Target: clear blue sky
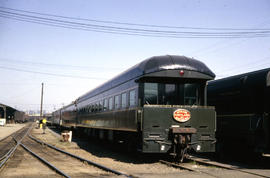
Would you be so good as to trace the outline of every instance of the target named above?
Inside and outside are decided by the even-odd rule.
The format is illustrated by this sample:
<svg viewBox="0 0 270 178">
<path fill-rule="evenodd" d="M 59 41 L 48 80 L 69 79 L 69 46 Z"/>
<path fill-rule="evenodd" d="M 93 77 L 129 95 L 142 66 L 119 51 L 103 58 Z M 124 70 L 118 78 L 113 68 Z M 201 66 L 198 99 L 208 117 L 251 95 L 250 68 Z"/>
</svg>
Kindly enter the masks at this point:
<svg viewBox="0 0 270 178">
<path fill-rule="evenodd" d="M 55 27 L 15 20 L 6 18 L 0 12 L 0 73 L 1 77 L 0 92 L 0 103 L 4 103 L 22 110 L 38 110 L 40 106 L 40 97 L 41 83 L 44 82 L 44 106 L 46 111 L 51 111 L 69 103 L 86 92 L 141 61 L 152 56 L 169 54 L 193 57 L 206 63 L 219 78 L 260 69 L 270 67 L 270 37 L 250 38 L 203 38 L 181 38 L 149 37 L 111 34 Z M 209 0 L 166 0 L 139 0 L 135 1 L 121 0 L 94 0 L 90 1 L 80 0 L 48 0 L 44 1 L 30 0 L 0 0 L 0 6 L 22 10 L 70 17 L 142 24 L 189 27 L 252 29 L 256 28 L 263 29 L 270 29 L 270 0 L 264 0 L 221 0 L 217 1 Z M 150 29 L 147 27 L 134 27 L 130 28 L 141 28 Z M 105 25 L 118 26 L 114 24 L 102 24 Z"/>
</svg>

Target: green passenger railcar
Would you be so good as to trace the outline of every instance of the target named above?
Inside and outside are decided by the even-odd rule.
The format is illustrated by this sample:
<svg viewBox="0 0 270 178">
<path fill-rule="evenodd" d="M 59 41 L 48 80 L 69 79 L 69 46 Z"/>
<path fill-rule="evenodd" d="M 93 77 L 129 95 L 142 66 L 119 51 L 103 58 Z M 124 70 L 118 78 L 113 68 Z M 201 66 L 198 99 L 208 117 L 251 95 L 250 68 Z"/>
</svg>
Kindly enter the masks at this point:
<svg viewBox="0 0 270 178">
<path fill-rule="evenodd" d="M 84 128 L 85 132 L 101 139 L 107 139 L 113 141 L 127 142 L 131 146 L 144 153 L 170 153 L 183 160 L 188 150 L 192 150 L 198 152 L 215 152 L 215 135 L 216 123 L 215 108 L 207 106 L 206 95 L 207 81 L 214 79 L 215 75 L 207 66 L 200 61 L 182 56 L 174 56 L 168 55 L 152 57 L 143 61 L 102 85 L 80 97 L 72 104 L 61 111 L 62 121 L 62 125 Z"/>
</svg>

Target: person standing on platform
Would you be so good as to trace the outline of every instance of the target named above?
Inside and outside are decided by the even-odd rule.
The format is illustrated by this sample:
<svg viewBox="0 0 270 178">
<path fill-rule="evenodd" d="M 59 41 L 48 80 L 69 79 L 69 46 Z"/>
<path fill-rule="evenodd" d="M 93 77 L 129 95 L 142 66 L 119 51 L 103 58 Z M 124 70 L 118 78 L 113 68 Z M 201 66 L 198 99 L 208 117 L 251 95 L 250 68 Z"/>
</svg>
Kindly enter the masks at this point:
<svg viewBox="0 0 270 178">
<path fill-rule="evenodd" d="M 38 130 L 40 122 L 39 120 L 36 120 L 36 127 Z"/>
<path fill-rule="evenodd" d="M 43 134 L 45 134 L 46 124 L 47 121 L 45 117 L 43 120 L 42 118 L 42 124 Z"/>
</svg>

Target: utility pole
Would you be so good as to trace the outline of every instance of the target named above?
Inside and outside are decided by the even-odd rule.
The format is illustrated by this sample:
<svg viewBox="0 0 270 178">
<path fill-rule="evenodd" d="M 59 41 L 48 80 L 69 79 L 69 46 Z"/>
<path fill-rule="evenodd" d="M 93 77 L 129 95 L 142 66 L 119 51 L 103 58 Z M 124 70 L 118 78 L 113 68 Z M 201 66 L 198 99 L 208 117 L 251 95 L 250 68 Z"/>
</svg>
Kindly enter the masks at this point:
<svg viewBox="0 0 270 178">
<path fill-rule="evenodd" d="M 43 89 L 44 85 L 42 82 L 41 95 L 41 100 L 40 113 L 40 119 L 41 119 L 43 115 L 42 111 L 43 107 Z"/>
</svg>

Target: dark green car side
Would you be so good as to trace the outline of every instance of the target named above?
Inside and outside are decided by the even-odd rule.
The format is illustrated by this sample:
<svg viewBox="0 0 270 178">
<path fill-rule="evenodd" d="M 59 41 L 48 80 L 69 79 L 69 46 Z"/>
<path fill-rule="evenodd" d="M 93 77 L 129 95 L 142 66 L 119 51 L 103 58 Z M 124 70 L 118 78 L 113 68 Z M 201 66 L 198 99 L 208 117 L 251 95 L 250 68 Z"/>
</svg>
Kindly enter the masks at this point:
<svg viewBox="0 0 270 178">
<path fill-rule="evenodd" d="M 132 147 L 141 152 L 146 153 L 170 153 L 182 161 L 189 151 L 202 152 L 215 152 L 215 135 L 216 123 L 215 108 L 207 106 L 206 96 L 207 92 L 207 81 L 214 79 L 215 75 L 205 64 L 197 60 L 183 56 L 177 56 L 167 55 L 165 56 L 155 56 L 145 60 L 136 65 L 109 81 L 75 100 L 67 109 L 63 108 L 60 115 L 63 116 L 60 120 L 63 126 L 74 127 L 81 129 L 90 136 L 115 142 L 127 143 Z"/>
</svg>

